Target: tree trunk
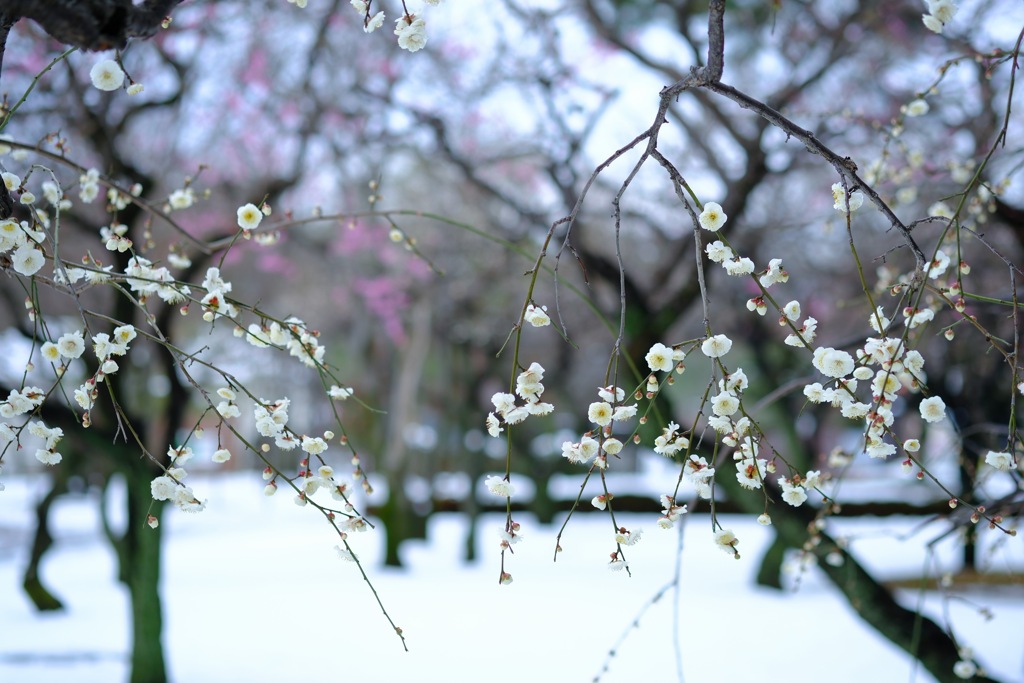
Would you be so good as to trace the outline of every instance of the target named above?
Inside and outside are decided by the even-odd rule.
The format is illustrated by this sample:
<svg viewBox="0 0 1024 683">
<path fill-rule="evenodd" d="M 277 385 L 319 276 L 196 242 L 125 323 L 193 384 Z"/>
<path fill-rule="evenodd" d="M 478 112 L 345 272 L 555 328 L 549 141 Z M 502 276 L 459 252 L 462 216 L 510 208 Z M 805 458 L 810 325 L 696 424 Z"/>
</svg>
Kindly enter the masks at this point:
<svg viewBox="0 0 1024 683">
<path fill-rule="evenodd" d="M 119 560 L 119 580 L 128 588 L 131 614 L 131 650 L 130 683 L 164 683 L 168 681 L 162 641 L 162 607 L 160 591 L 161 547 L 162 528 L 149 528 L 147 520 L 149 514 L 159 517 L 163 503 L 152 500 L 150 482 L 154 475 L 149 462 L 140 458 L 138 454 L 126 450 L 116 455 L 123 457 L 121 472 L 125 478 L 127 500 L 126 504 L 127 520 L 123 533 L 117 537 L 111 536 Z"/>
<path fill-rule="evenodd" d="M 141 481 L 133 482 L 128 494 L 129 519 L 124 538 L 126 550 L 122 557 L 122 573 L 126 573 L 132 612 L 132 636 L 131 683 L 164 683 L 168 680 L 164 657 L 162 637 L 162 604 L 159 590 L 161 554 L 161 528 L 151 529 L 146 523 L 149 505 L 152 501 L 149 490 L 149 477 L 145 476 Z"/>
<path fill-rule="evenodd" d="M 953 667 L 960 658 L 957 645 L 944 630 L 931 619 L 901 606 L 890 591 L 881 584 L 827 533 L 817 531 L 820 541 L 812 549 L 820 568 L 840 591 L 860 617 L 883 636 L 913 657 L 941 683 L 960 683 L 961 679 L 954 674 Z M 816 510 L 808 506 L 794 507 L 780 503 L 771 508 L 772 527 L 778 535 L 777 542 L 795 548 L 801 548 L 808 539 L 810 526 L 815 522 Z M 716 484 L 726 490 L 728 496 L 754 515 L 763 511 L 763 498 L 742 489 L 731 474 L 727 472 L 716 479 Z M 764 483 L 772 500 L 781 501 L 781 491 L 770 482 Z M 825 560 L 832 553 L 839 553 L 843 561 L 835 567 Z M 979 675 L 970 679 L 979 683 L 996 683 L 993 679 Z"/>
<path fill-rule="evenodd" d="M 54 474 L 50 490 L 36 507 L 36 528 L 28 562 L 23 575 L 23 588 L 38 611 L 62 610 L 64 607 L 62 603 L 42 582 L 39 572 L 41 561 L 54 542 L 49 529 L 49 512 L 54 501 L 65 492 L 66 479 L 61 472 Z"/>
</svg>

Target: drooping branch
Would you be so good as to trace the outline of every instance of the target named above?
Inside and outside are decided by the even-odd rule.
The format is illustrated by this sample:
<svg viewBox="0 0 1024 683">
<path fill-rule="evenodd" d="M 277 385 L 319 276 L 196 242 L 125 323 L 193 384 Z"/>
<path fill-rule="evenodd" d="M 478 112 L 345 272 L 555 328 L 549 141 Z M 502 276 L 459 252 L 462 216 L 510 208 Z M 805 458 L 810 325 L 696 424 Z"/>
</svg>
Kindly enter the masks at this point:
<svg viewBox="0 0 1024 683">
<path fill-rule="evenodd" d="M 848 157 L 842 157 L 823 143 L 810 131 L 803 128 L 766 104 L 755 99 L 732 87 L 720 82 L 702 83 L 705 89 L 733 100 L 741 107 L 757 113 L 787 135 L 801 141 L 809 152 L 821 156 L 849 183 L 851 189 L 860 189 L 901 235 L 914 254 L 918 268 L 922 273 L 927 259 L 919 246 L 913 238 L 908 227 L 898 218 L 872 187 L 857 174 L 857 165 Z"/>
<path fill-rule="evenodd" d="M 661 102 L 655 121 L 648 133 L 649 137 L 648 150 L 652 150 L 657 143 L 660 128 L 667 120 L 667 113 L 671 103 L 687 90 L 703 89 L 730 99 L 741 107 L 752 111 L 786 134 L 802 142 L 808 151 L 825 159 L 843 179 L 844 185 L 849 185 L 848 191 L 859 188 L 900 234 L 915 256 L 918 276 L 923 276 L 927 260 L 923 251 L 913 238 L 908 227 L 893 212 L 872 187 L 857 174 L 857 165 L 852 159 L 839 155 L 815 137 L 812 132 L 801 127 L 767 104 L 721 81 L 724 68 L 724 0 L 714 0 L 709 4 L 708 45 L 708 61 L 705 67 L 693 67 L 689 75 L 673 84 L 662 89 L 660 94 Z"/>
</svg>

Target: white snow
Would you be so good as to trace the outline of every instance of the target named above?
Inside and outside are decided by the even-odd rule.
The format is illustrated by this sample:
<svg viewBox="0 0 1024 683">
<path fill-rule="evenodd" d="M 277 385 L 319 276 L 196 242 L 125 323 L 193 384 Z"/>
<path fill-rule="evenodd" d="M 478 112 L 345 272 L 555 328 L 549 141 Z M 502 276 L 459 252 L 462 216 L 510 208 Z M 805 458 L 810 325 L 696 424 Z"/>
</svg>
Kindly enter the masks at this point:
<svg viewBox="0 0 1024 683">
<path fill-rule="evenodd" d="M 404 546 L 405 570 L 381 568 L 382 533 L 354 535 L 353 542 L 383 602 L 408 639 L 408 654 L 388 626 L 355 565 L 337 558 L 331 530 L 313 510 L 294 506 L 286 495 L 265 499 L 258 474 L 239 474 L 189 482 L 211 502 L 198 516 L 169 510 L 163 522 L 167 534 L 164 565 L 165 641 L 170 673 L 176 681 L 383 681 L 452 682 L 591 681 L 601 670 L 611 649 L 644 605 L 673 575 L 678 533 L 657 529 L 654 516 L 624 515 L 618 523 L 646 530 L 639 544 L 627 550 L 633 577 L 604 568 L 613 545 L 611 522 L 601 513 L 575 516 L 562 539 L 563 553 L 552 563 L 555 529 L 541 527 L 525 514 L 520 519 L 524 539 L 505 560 L 515 583 L 498 586 L 500 515 L 480 518 L 477 564 L 460 562 L 468 522 L 456 515 L 433 516 L 427 541 Z M 754 586 L 753 577 L 771 533 L 745 517 L 722 518 L 739 536 L 740 561 L 715 548 L 707 515 L 692 515 L 685 528 L 681 591 L 678 597 L 683 672 L 688 682 L 745 681 L 932 681 L 925 673 L 913 677 L 911 659 L 863 625 L 842 597 L 815 568 L 801 573 L 797 591 L 778 592 Z M 81 496 L 61 502 L 52 521 L 59 543 L 44 564 L 44 580 L 69 606 L 65 613 L 36 615 L 20 589 L 20 573 L 27 551 L 31 502 L 43 492 L 38 481 L 7 477 L 0 501 L 0 681 L 103 683 L 127 679 L 128 627 L 126 593 L 116 581 L 115 561 L 99 530 L 95 499 Z M 957 635 L 997 679 L 1024 681 L 1024 596 L 1020 588 L 972 591 L 947 606 Z M 676 596 L 671 591 L 645 613 L 613 657 L 601 681 L 676 680 L 672 616 Z M 865 562 L 888 577 L 922 572 L 925 534 L 898 543 L 891 535 L 913 529 L 916 520 L 842 522 L 844 532 L 862 536 L 853 547 Z M 1020 536 L 1001 545 L 995 568 L 1024 567 Z M 942 614 L 938 594 L 926 594 L 931 614 Z M 938 556 L 944 567 L 956 567 L 948 550 Z M 977 612 L 984 605 L 996 615 L 988 622 Z M 906 592 L 905 603 L 916 604 L 918 592 Z"/>
</svg>

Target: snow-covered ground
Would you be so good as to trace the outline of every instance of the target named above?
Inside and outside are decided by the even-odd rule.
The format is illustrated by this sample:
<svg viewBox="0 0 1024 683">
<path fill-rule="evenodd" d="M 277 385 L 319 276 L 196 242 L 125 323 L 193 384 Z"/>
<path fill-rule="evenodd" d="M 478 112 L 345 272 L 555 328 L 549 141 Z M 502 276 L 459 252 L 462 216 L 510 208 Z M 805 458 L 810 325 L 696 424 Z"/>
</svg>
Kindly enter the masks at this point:
<svg viewBox="0 0 1024 683">
<path fill-rule="evenodd" d="M 480 563 L 460 563 L 467 522 L 453 514 L 433 517 L 428 541 L 405 546 L 406 570 L 380 568 L 380 534 L 369 533 L 353 539 L 383 601 L 408 638 L 409 652 L 404 652 L 354 565 L 337 558 L 330 530 L 313 511 L 296 507 L 284 496 L 265 499 L 258 476 L 243 473 L 190 483 L 210 499 L 209 509 L 194 517 L 170 510 L 164 521 L 167 537 L 164 571 L 166 647 L 171 675 L 176 681 L 245 681 L 252 683 L 292 680 L 457 682 L 590 681 L 608 664 L 603 681 L 676 680 L 672 611 L 678 608 L 683 674 L 690 683 L 729 681 L 931 681 L 900 651 L 862 625 L 850 607 L 814 568 L 799 574 L 799 588 L 784 593 L 756 587 L 751 579 L 770 534 L 751 520 L 729 517 L 743 555 L 739 562 L 713 547 L 708 517 L 694 514 L 685 528 L 681 591 L 654 603 L 623 642 L 616 644 L 647 601 L 673 576 L 678 534 L 656 528 L 653 517 L 628 516 L 620 522 L 647 529 L 629 555 L 633 577 L 603 567 L 613 546 L 606 516 L 580 514 L 569 526 L 558 563 L 551 563 L 555 529 L 539 527 L 523 516 L 524 540 L 506 562 L 515 579 L 511 586 L 498 586 L 498 516 L 483 517 L 479 533 Z M 67 602 L 66 613 L 36 615 L 20 589 L 20 572 L 25 557 L 31 500 L 40 494 L 37 483 L 7 477 L 0 500 L 0 682 L 106 683 L 126 679 L 127 603 L 116 576 L 113 556 L 98 532 L 95 501 L 84 497 L 62 501 L 52 522 L 60 543 L 43 565 L 46 583 Z M 966 592 L 947 606 L 957 636 L 998 679 L 1024 681 L 1024 594 L 1018 587 Z M 880 524 L 867 521 L 845 523 L 844 532 L 862 536 L 853 546 L 860 557 L 889 577 L 919 574 L 924 566 L 923 535 L 901 543 L 891 535 L 913 528 L 913 520 L 889 520 L 884 534 L 858 532 Z M 1024 548 L 1018 536 L 993 555 L 994 568 L 1024 567 Z M 943 614 L 939 595 L 924 596 L 934 615 Z M 978 608 L 988 607 L 995 615 L 987 622 Z M 904 599 L 914 603 L 922 596 L 908 591 Z M 955 568 L 948 553 L 939 560 Z"/>
</svg>

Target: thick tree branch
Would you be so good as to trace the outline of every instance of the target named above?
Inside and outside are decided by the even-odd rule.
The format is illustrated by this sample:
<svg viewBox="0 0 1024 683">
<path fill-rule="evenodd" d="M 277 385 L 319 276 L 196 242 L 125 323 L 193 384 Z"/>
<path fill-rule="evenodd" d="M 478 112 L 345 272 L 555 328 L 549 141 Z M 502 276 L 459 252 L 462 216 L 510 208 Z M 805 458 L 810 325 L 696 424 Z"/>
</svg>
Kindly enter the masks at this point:
<svg viewBox="0 0 1024 683">
<path fill-rule="evenodd" d="M 123 47 L 130 38 L 149 38 L 157 32 L 165 18 L 182 0 L 147 0 L 139 5 L 134 5 L 132 0 L 0 0 L 0 19 L 5 24 L 12 24 L 21 17 L 34 20 L 54 39 L 64 44 L 92 51 Z"/>
</svg>

